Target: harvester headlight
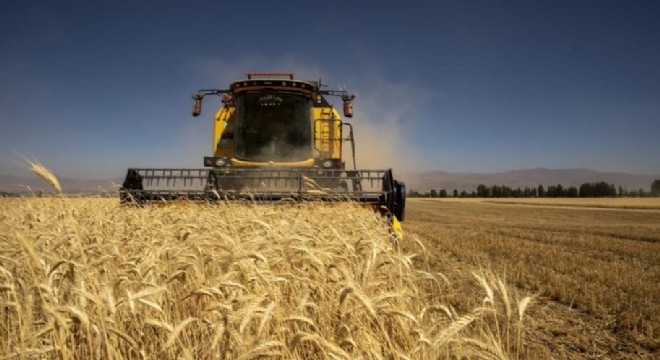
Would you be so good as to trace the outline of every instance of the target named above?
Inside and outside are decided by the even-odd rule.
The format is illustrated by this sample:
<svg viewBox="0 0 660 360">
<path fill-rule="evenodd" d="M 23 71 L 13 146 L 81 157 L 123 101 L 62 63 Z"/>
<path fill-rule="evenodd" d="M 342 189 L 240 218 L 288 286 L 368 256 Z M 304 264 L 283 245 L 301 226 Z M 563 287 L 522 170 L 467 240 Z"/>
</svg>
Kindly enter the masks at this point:
<svg viewBox="0 0 660 360">
<path fill-rule="evenodd" d="M 332 165 L 332 161 L 328 160 L 327 160 L 323 162 L 323 166 L 326 168 L 330 168 Z"/>
<path fill-rule="evenodd" d="M 220 158 L 215 161 L 215 165 L 219 167 L 226 165 L 227 163 L 226 159 L 222 158 Z"/>
</svg>

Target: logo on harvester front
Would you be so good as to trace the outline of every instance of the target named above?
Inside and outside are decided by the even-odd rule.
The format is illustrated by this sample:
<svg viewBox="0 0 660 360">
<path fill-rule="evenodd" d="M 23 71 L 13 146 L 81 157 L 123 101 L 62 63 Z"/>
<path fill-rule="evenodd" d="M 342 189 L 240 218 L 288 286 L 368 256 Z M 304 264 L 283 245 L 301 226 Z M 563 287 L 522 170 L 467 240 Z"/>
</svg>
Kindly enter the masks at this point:
<svg viewBox="0 0 660 360">
<path fill-rule="evenodd" d="M 279 96 L 270 94 L 268 95 L 263 95 L 259 97 L 259 105 L 262 106 L 278 106 L 282 104 L 283 100 L 281 96 Z"/>
</svg>

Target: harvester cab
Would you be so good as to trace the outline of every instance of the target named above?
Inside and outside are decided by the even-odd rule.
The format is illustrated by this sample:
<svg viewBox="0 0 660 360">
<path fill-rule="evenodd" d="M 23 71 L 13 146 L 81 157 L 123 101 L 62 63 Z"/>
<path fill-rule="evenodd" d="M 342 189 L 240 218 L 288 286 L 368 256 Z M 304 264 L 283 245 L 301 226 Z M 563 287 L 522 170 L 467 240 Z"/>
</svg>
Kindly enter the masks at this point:
<svg viewBox="0 0 660 360">
<path fill-rule="evenodd" d="M 352 118 L 355 95 L 343 90 L 328 90 L 320 82 L 295 79 L 293 73 L 246 73 L 245 78 L 231 83 L 228 89 L 201 89 L 193 95 L 193 117 L 202 113 L 202 102 L 208 96 L 219 96 L 221 105 L 214 117 L 212 155 L 203 158 L 204 168 L 190 169 L 158 168 L 130 168 L 119 194 L 122 203 L 144 203 L 152 201 L 183 199 L 215 201 L 220 200 L 309 200 L 328 201 L 351 200 L 370 205 L 387 216 L 392 216 L 396 225 L 405 218 L 405 184 L 393 179 L 392 170 L 357 170 L 355 163 L 355 144 L 352 125 L 344 121 L 327 98 L 333 96 L 341 98 L 344 118 Z M 350 150 L 351 169 L 347 169 L 344 151 L 345 144 Z"/>
</svg>

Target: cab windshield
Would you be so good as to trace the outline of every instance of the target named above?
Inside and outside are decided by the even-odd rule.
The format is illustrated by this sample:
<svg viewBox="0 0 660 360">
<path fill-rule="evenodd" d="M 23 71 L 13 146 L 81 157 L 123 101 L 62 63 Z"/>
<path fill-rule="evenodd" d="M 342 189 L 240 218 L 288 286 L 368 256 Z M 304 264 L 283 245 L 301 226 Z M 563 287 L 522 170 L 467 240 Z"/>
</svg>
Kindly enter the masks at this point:
<svg viewBox="0 0 660 360">
<path fill-rule="evenodd" d="M 235 135 L 237 157 L 245 160 L 265 162 L 270 161 L 298 161 L 312 158 L 312 128 L 310 114 L 310 98 L 299 94 L 280 92 L 247 92 L 235 96 L 237 133 Z"/>
</svg>

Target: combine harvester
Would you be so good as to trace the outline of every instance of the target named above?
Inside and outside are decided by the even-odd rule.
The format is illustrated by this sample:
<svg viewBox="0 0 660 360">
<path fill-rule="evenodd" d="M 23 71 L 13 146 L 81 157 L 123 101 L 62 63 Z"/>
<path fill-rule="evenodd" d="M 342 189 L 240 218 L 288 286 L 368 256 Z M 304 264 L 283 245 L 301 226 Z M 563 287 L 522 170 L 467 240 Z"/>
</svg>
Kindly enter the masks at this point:
<svg viewBox="0 0 660 360">
<path fill-rule="evenodd" d="M 327 201 L 350 200 L 369 205 L 392 220 L 393 229 L 400 234 L 399 221 L 403 221 L 405 209 L 405 184 L 393 179 L 392 170 L 357 170 L 355 163 L 355 146 L 352 124 L 342 121 L 338 112 L 327 100 L 327 96 L 339 96 L 343 102 L 343 116 L 350 119 L 353 115 L 352 101 L 356 96 L 342 90 L 328 90 L 319 82 L 295 79 L 293 73 L 246 73 L 246 78 L 232 83 L 228 89 L 203 89 L 193 95 L 193 116 L 200 116 L 203 98 L 210 95 L 220 96 L 222 105 L 214 117 L 213 156 L 204 157 L 204 168 L 195 169 L 167 168 L 130 168 L 120 191 L 120 202 L 140 204 L 156 201 L 183 199 L 213 201 L 225 200 L 288 201 Z M 350 143 L 353 170 L 347 169 L 342 148 L 345 142 Z"/>
</svg>

